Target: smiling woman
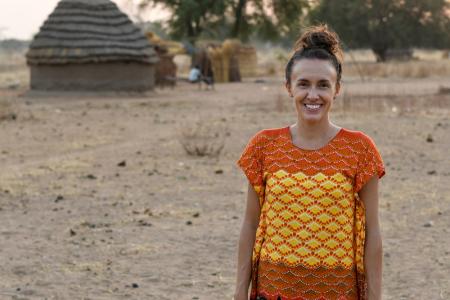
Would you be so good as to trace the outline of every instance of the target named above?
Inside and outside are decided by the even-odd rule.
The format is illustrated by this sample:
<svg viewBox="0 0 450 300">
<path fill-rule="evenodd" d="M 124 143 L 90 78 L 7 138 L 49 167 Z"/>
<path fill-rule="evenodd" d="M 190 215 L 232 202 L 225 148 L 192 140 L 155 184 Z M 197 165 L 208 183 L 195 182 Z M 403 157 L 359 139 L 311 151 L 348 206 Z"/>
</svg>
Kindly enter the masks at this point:
<svg viewBox="0 0 450 300">
<path fill-rule="evenodd" d="M 296 43 L 295 52 L 286 66 L 286 90 L 295 103 L 297 122 L 293 125 L 259 131 L 249 142 L 237 163 L 241 167 L 248 179 L 247 205 L 239 243 L 237 279 L 235 300 L 248 299 L 249 286 L 251 282 L 250 299 L 282 300 L 317 299 L 381 299 L 381 268 L 382 250 L 378 219 L 378 181 L 385 173 L 382 159 L 372 139 L 363 133 L 340 127 L 330 122 L 329 112 L 341 87 L 342 53 L 337 35 L 325 26 L 309 28 Z"/>
</svg>

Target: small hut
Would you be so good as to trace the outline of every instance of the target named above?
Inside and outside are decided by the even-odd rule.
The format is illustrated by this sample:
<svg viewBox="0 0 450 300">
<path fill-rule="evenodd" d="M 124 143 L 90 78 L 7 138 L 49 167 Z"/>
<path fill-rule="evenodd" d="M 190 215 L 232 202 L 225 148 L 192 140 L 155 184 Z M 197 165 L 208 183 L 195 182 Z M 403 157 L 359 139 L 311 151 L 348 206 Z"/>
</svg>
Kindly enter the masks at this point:
<svg viewBox="0 0 450 300">
<path fill-rule="evenodd" d="M 62 0 L 41 27 L 31 44 L 26 56 L 31 70 L 31 76 L 30 85 L 32 90 L 107 91 L 144 91 L 152 89 L 155 83 L 155 64 L 159 60 L 153 47 L 139 28 L 132 23 L 128 16 L 121 12 L 115 3 L 108 0 Z"/>
</svg>

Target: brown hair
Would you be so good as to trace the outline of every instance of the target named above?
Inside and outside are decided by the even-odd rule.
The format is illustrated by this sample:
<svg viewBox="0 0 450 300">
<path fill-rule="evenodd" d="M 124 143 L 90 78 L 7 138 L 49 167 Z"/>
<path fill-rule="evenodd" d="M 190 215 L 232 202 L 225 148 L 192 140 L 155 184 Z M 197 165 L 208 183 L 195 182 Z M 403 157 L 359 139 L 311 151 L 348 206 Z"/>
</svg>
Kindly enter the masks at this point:
<svg viewBox="0 0 450 300">
<path fill-rule="evenodd" d="M 329 60 L 336 69 L 337 77 L 337 82 L 340 82 L 342 74 L 343 53 L 338 35 L 334 31 L 330 30 L 326 24 L 319 25 L 307 28 L 306 30 L 296 42 L 294 46 L 294 53 L 288 62 L 285 71 L 286 81 L 289 85 L 293 66 L 296 61 L 306 58 L 313 59 Z"/>
</svg>

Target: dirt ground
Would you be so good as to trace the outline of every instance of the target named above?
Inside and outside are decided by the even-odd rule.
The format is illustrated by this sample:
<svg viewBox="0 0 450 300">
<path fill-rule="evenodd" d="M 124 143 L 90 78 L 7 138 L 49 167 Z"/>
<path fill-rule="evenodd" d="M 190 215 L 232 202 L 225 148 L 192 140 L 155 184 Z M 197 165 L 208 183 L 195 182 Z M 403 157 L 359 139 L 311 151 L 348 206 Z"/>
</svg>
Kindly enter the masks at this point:
<svg viewBox="0 0 450 300">
<path fill-rule="evenodd" d="M 9 101 L 9 106 L 3 105 L 4 119 L 0 123 L 0 299 L 231 299 L 234 290 L 237 242 L 245 205 L 246 179 L 235 163 L 249 138 L 260 129 L 285 126 L 295 121 L 294 109 L 282 87 L 282 77 L 249 79 L 242 83 L 216 85 L 215 91 L 198 90 L 197 86 L 180 83 L 175 89 L 160 89 L 146 95 L 115 94 L 111 95 L 25 93 L 26 86 L 3 86 L 0 91 L 0 100 Z M 450 94 L 438 94 L 439 87 L 450 82 L 450 78 L 402 79 L 382 79 L 362 83 L 356 78 L 344 78 L 345 90 L 337 100 L 332 116 L 334 122 L 346 128 L 364 131 L 374 139 L 385 161 L 387 175 L 381 180 L 380 213 L 384 251 L 383 299 L 450 299 Z M 205 146 L 223 150 L 215 157 L 188 155 L 182 145 L 203 151 Z"/>
</svg>

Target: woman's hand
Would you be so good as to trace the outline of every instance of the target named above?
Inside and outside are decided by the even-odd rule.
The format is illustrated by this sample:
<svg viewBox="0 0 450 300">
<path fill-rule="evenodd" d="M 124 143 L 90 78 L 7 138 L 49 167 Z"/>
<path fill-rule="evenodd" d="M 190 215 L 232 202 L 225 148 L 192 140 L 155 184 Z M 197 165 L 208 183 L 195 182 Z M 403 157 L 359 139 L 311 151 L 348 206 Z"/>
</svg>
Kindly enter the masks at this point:
<svg viewBox="0 0 450 300">
<path fill-rule="evenodd" d="M 233 300 L 248 300 L 248 290 L 239 290 L 241 291 L 236 291 L 234 295 Z"/>
<path fill-rule="evenodd" d="M 382 296 L 382 240 L 380 231 L 378 211 L 378 176 L 374 175 L 364 186 L 359 193 L 361 199 L 363 200 L 365 208 L 366 224 L 366 233 L 365 252 L 364 257 L 366 278 L 368 285 L 368 300 L 380 300 Z"/>
<path fill-rule="evenodd" d="M 247 204 L 246 210 L 242 226 L 239 241 L 238 253 L 237 272 L 236 287 L 234 300 L 248 300 L 248 291 L 250 283 L 252 267 L 252 256 L 254 244 L 256 237 L 256 233 L 259 223 L 260 211 L 258 195 L 251 184 L 248 185 Z"/>
</svg>

